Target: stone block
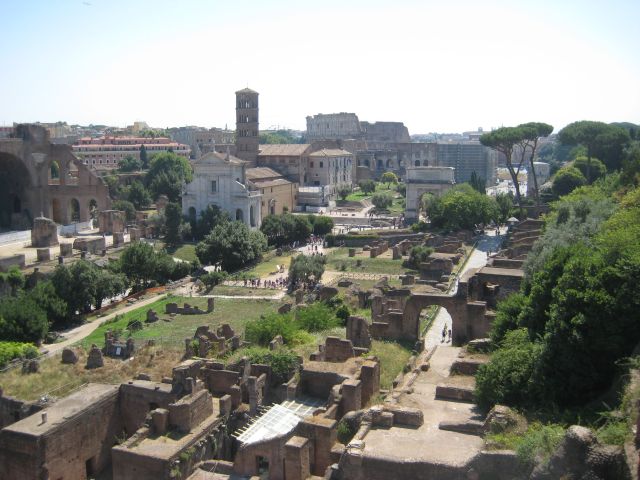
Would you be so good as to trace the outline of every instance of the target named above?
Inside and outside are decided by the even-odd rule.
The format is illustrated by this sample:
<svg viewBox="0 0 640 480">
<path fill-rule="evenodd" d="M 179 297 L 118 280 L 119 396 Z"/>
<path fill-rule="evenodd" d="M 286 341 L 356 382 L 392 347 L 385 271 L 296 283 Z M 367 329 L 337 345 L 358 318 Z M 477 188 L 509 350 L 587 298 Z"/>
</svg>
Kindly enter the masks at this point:
<svg viewBox="0 0 640 480">
<path fill-rule="evenodd" d="M 111 235 L 116 232 L 124 232 L 124 212 L 115 210 L 105 210 L 98 213 L 98 226 L 100 233 Z"/>
<path fill-rule="evenodd" d="M 355 257 L 356 253 L 356 249 L 354 248 L 349 248 L 348 252 L 348 256 L 351 257 Z"/>
<path fill-rule="evenodd" d="M 287 480 L 306 480 L 310 475 L 310 455 L 309 440 L 305 437 L 294 436 L 289 439 L 285 445 L 284 459 L 286 476 Z"/>
<path fill-rule="evenodd" d="M 58 243 L 57 226 L 53 220 L 43 217 L 38 217 L 34 219 L 32 231 L 31 232 L 31 243 L 32 247 L 40 248 L 56 246 Z"/>
<path fill-rule="evenodd" d="M 89 369 L 99 368 L 104 366 L 104 361 L 102 352 L 94 343 L 89 352 L 87 359 L 86 368 Z"/>
<path fill-rule="evenodd" d="M 113 232 L 113 245 L 116 246 L 120 246 L 124 244 L 124 233 L 122 232 Z"/>
<path fill-rule="evenodd" d="M 159 408 L 151 411 L 151 418 L 153 426 L 154 433 L 159 436 L 163 435 L 167 432 L 169 424 L 169 411 L 163 408 Z"/>
<path fill-rule="evenodd" d="M 72 252 L 73 244 L 69 243 L 61 243 L 60 246 L 60 256 L 66 257 L 72 255 Z"/>
<path fill-rule="evenodd" d="M 62 352 L 62 356 L 61 361 L 64 364 L 76 364 L 78 361 L 78 357 L 77 353 L 73 350 L 69 348 L 64 348 Z"/>
<path fill-rule="evenodd" d="M 44 248 L 37 248 L 37 261 L 39 262 L 43 262 L 50 261 L 51 259 L 50 249 L 48 247 Z"/>
</svg>

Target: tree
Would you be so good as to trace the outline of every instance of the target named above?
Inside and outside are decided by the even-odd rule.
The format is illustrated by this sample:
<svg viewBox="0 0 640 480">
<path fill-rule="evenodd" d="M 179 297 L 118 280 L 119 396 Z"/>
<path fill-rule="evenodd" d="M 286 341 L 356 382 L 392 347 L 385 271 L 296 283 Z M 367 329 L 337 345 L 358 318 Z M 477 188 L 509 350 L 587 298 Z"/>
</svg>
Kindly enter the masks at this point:
<svg viewBox="0 0 640 480">
<path fill-rule="evenodd" d="M 528 122 L 530 123 L 521 124 L 517 127 L 520 133 L 520 139 L 519 146 L 523 157 L 527 156 L 528 149 L 529 176 L 533 179 L 534 188 L 533 189 L 537 205 L 539 203 L 539 186 L 537 180 L 537 176 L 534 165 L 534 162 L 539 140 L 542 137 L 547 137 L 553 132 L 553 126 L 545 123 L 537 122 Z"/>
<path fill-rule="evenodd" d="M 491 132 L 483 134 L 480 138 L 481 144 L 490 148 L 504 155 L 507 168 L 511 177 L 516 192 L 515 199 L 522 216 L 524 215 L 522 205 L 520 187 L 518 179 L 519 174 L 524 162 L 524 156 L 518 164 L 514 164 L 513 159 L 514 147 L 522 141 L 522 133 L 517 127 L 501 127 Z"/>
<path fill-rule="evenodd" d="M 294 215 L 288 213 L 284 213 L 280 215 L 269 215 L 263 219 L 261 226 L 261 232 L 265 234 L 270 245 L 280 246 L 289 244 L 295 241 L 303 242 L 311 235 L 312 227 L 310 220 L 310 216 Z"/>
<path fill-rule="evenodd" d="M 590 164 L 592 157 L 596 156 L 602 159 L 606 166 L 611 170 L 619 168 L 621 164 L 624 146 L 628 143 L 630 138 L 628 131 L 622 128 L 601 122 L 591 121 L 578 121 L 568 125 L 558 133 L 558 138 L 563 145 L 582 145 L 586 148 L 587 166 L 587 173 L 585 177 L 590 184 L 592 180 Z"/>
<path fill-rule="evenodd" d="M 310 215 L 309 219 L 313 218 L 312 226 L 313 230 L 313 234 L 321 236 L 328 234 L 332 232 L 334 226 L 334 222 L 331 217 L 326 216 L 322 215 L 317 216 L 315 215 Z"/>
<path fill-rule="evenodd" d="M 142 167 L 141 161 L 130 155 L 119 161 L 118 166 L 119 171 L 124 173 L 129 172 L 139 171 Z"/>
<path fill-rule="evenodd" d="M 165 208 L 165 227 L 166 231 L 165 236 L 165 240 L 168 245 L 174 246 L 180 243 L 181 239 L 180 229 L 182 221 L 182 213 L 180 205 L 170 201 Z"/>
<path fill-rule="evenodd" d="M 142 169 L 146 170 L 149 168 L 148 157 L 147 151 L 145 146 L 143 143 L 140 148 L 140 162 Z"/>
<path fill-rule="evenodd" d="M 575 189 L 587 183 L 586 179 L 581 172 L 576 168 L 571 166 L 569 167 L 564 167 L 557 172 L 552 183 L 552 189 L 555 194 L 559 196 L 566 195 Z"/>
<path fill-rule="evenodd" d="M 142 242 L 137 242 L 124 249 L 119 260 L 119 271 L 125 274 L 128 279 L 134 286 L 134 291 L 140 291 L 146 288 L 154 278 L 156 271 L 156 256 L 152 245 Z"/>
<path fill-rule="evenodd" d="M 486 194 L 486 179 L 482 178 L 478 176 L 475 170 L 473 171 L 472 172 L 471 177 L 469 183 L 474 190 L 475 190 L 482 194 Z"/>
<path fill-rule="evenodd" d="M 222 223 L 232 220 L 227 212 L 223 211 L 216 205 L 209 204 L 206 209 L 205 209 L 200 212 L 200 218 L 198 219 L 194 230 L 196 239 L 200 240 L 210 233 L 215 226 Z"/>
<path fill-rule="evenodd" d="M 373 195 L 371 200 L 372 204 L 379 210 L 384 210 L 391 206 L 393 202 L 393 196 L 388 192 L 378 192 Z"/>
<path fill-rule="evenodd" d="M 129 189 L 128 200 L 132 203 L 136 210 L 140 210 L 144 207 L 151 205 L 152 201 L 151 197 L 148 190 L 144 186 L 140 181 L 136 180 L 131 185 Z"/>
<path fill-rule="evenodd" d="M 230 272 L 238 269 L 250 262 L 258 261 L 267 246 L 267 238 L 262 232 L 250 230 L 244 222 L 234 221 L 217 225 L 196 247 L 196 254 L 202 264 L 221 265 L 223 270 Z"/>
<path fill-rule="evenodd" d="M 117 200 L 111 203 L 114 210 L 124 211 L 125 215 L 127 221 L 132 221 L 136 219 L 136 210 L 134 206 L 130 201 L 124 200 Z"/>
<path fill-rule="evenodd" d="M 387 183 L 387 188 L 389 189 L 391 184 L 398 184 L 398 179 L 394 172 L 386 171 L 388 172 L 383 173 L 381 177 L 381 182 L 383 183 Z"/>
<path fill-rule="evenodd" d="M 588 183 L 592 183 L 598 179 L 605 176 L 606 172 L 606 167 L 603 162 L 602 162 L 596 158 L 592 158 L 590 162 L 586 156 L 578 156 L 573 162 L 573 167 L 577 168 L 582 174 L 586 179 L 589 174 L 592 180 Z"/>
<path fill-rule="evenodd" d="M 292 285 L 303 284 L 309 285 L 314 284 L 319 281 L 324 271 L 327 258 L 324 256 L 309 256 L 302 254 L 293 258 L 290 265 L 289 272 L 290 281 Z"/>
<path fill-rule="evenodd" d="M 339 197 L 344 201 L 352 191 L 352 186 L 349 184 L 344 183 L 346 184 L 340 184 L 338 187 L 337 192 Z"/>
<path fill-rule="evenodd" d="M 426 262 L 429 256 L 434 250 L 433 248 L 421 245 L 412 247 L 410 252 L 409 257 L 404 263 L 403 266 L 413 269 L 418 270 L 421 263 Z"/>
<path fill-rule="evenodd" d="M 398 183 L 396 190 L 401 196 L 406 198 L 406 183 Z"/>
<path fill-rule="evenodd" d="M 366 194 L 375 192 L 376 188 L 376 184 L 375 181 L 371 180 L 363 180 L 358 183 L 358 184 L 362 192 Z"/>
<path fill-rule="evenodd" d="M 624 185 L 633 185 L 638 186 L 640 183 L 640 142 L 634 141 L 629 145 L 625 151 L 623 163 L 621 180 Z"/>
<path fill-rule="evenodd" d="M 104 300 L 112 298 L 125 292 L 127 287 L 126 280 L 124 275 L 111 272 L 106 269 L 100 269 L 93 285 L 94 299 L 95 308 L 100 309 Z"/>
<path fill-rule="evenodd" d="M 155 200 L 159 195 L 163 194 L 167 195 L 170 201 L 175 202 L 179 201 L 181 195 L 183 182 L 189 183 L 192 179 L 192 170 L 188 160 L 170 151 L 156 154 L 151 158 L 149 170 L 145 177 L 147 185 Z"/>
<path fill-rule="evenodd" d="M 463 229 L 473 230 L 477 224 L 487 224 L 492 220 L 498 220 L 500 215 L 497 202 L 494 198 L 479 193 L 467 184 L 460 184 L 449 190 L 440 197 L 427 197 L 429 201 L 428 212 L 433 227 L 442 227 L 454 230 Z"/>
<path fill-rule="evenodd" d="M 504 223 L 511 215 L 511 211 L 513 207 L 513 194 L 510 192 L 506 193 L 497 193 L 495 197 L 498 206 L 499 212 L 499 217 L 498 219 L 499 223 Z"/>
<path fill-rule="evenodd" d="M 49 327 L 46 314 L 32 299 L 23 294 L 16 297 L 9 297 L 5 298 L 0 301 L 0 336 L 3 340 L 14 341 L 39 343 L 45 336 Z"/>
</svg>

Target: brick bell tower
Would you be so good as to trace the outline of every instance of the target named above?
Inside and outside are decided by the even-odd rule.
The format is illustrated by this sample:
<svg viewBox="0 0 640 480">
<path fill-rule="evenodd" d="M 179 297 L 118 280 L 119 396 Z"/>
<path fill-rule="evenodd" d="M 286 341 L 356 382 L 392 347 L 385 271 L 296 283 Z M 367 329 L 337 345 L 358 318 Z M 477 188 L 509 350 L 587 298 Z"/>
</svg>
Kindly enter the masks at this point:
<svg viewBox="0 0 640 480">
<path fill-rule="evenodd" d="M 250 166 L 255 167 L 257 163 L 257 156 L 259 152 L 259 120 L 258 93 L 248 88 L 236 91 L 236 137 L 235 141 L 236 149 L 236 156 L 241 159 L 250 162 Z"/>
</svg>

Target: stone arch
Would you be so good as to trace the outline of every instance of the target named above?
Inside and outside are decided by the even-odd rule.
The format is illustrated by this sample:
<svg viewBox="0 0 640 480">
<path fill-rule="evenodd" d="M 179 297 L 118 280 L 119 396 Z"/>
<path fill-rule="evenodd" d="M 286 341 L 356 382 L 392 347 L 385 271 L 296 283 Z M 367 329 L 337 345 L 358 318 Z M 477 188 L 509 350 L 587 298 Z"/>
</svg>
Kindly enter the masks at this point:
<svg viewBox="0 0 640 480">
<path fill-rule="evenodd" d="M 420 160 L 415 160 L 415 166 L 418 167 L 420 166 Z"/>
<path fill-rule="evenodd" d="M 236 209 L 235 217 L 236 221 L 244 221 L 242 208 L 241 210 L 240 208 Z"/>
<path fill-rule="evenodd" d="M 6 153 L 0 153 L 0 229 L 25 229 L 30 228 L 31 214 L 36 209 L 31 198 L 34 192 L 32 185 L 31 177 L 28 170 L 22 161 L 16 156 Z"/>
<path fill-rule="evenodd" d="M 58 224 L 62 224 L 66 223 L 65 218 L 64 212 L 62 208 L 62 204 L 58 198 L 52 198 L 51 203 L 52 220 Z"/>
<path fill-rule="evenodd" d="M 81 220 L 80 205 L 79 201 L 75 198 L 71 198 L 69 202 L 69 218 L 71 223 L 78 222 Z"/>
<path fill-rule="evenodd" d="M 60 177 L 61 172 L 60 165 L 56 160 L 54 160 L 50 162 L 49 169 L 49 183 L 59 183 Z"/>
<path fill-rule="evenodd" d="M 93 198 L 89 201 L 88 205 L 88 209 L 89 215 L 91 219 L 97 219 L 98 213 L 98 201 Z"/>
<path fill-rule="evenodd" d="M 196 207 L 191 206 L 188 210 L 188 217 L 191 222 L 195 222 L 197 219 L 197 212 L 195 208 Z"/>
<path fill-rule="evenodd" d="M 256 225 L 255 217 L 254 206 L 250 206 L 250 211 L 249 215 L 250 225 L 251 227 L 255 227 Z"/>
<path fill-rule="evenodd" d="M 376 165 L 378 170 L 382 170 L 383 168 L 383 161 L 379 159 L 376 161 Z"/>
</svg>

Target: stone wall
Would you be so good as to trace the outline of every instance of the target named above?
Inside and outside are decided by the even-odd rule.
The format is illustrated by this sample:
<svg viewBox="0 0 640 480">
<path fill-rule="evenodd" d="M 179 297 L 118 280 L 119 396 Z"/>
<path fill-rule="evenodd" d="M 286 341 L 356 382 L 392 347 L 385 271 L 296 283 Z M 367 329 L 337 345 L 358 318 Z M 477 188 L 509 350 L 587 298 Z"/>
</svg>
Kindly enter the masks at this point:
<svg viewBox="0 0 640 480">
<path fill-rule="evenodd" d="M 174 428 L 181 432 L 187 433 L 207 418 L 213 414 L 213 407 L 211 395 L 205 390 L 201 390 L 185 397 L 174 403 L 168 405 L 169 414 L 169 424 Z"/>
<path fill-rule="evenodd" d="M 169 404 L 174 403 L 177 399 L 177 395 L 171 392 L 172 385 L 141 380 L 136 380 L 120 385 L 120 400 L 122 407 L 122 414 L 123 422 L 126 432 L 130 435 L 134 433 L 144 421 L 148 412 L 157 408 L 168 408 Z"/>
<path fill-rule="evenodd" d="M 111 460 L 111 449 L 115 438 L 121 434 L 123 426 L 121 420 L 117 386 L 89 385 L 82 390 L 62 400 L 45 411 L 49 413 L 49 419 L 43 423 L 39 413 L 0 431 L 0 478 L 7 479 L 39 480 L 43 478 L 59 479 L 63 478 L 85 480 L 88 473 L 97 474 L 107 467 Z M 64 418 L 64 422 L 54 423 L 59 417 Z M 84 399 L 92 400 L 85 403 Z"/>
<path fill-rule="evenodd" d="M 43 409 L 43 407 L 34 402 L 26 402 L 10 397 L 3 396 L 0 389 L 0 429 L 1 429 L 33 414 Z"/>
</svg>

